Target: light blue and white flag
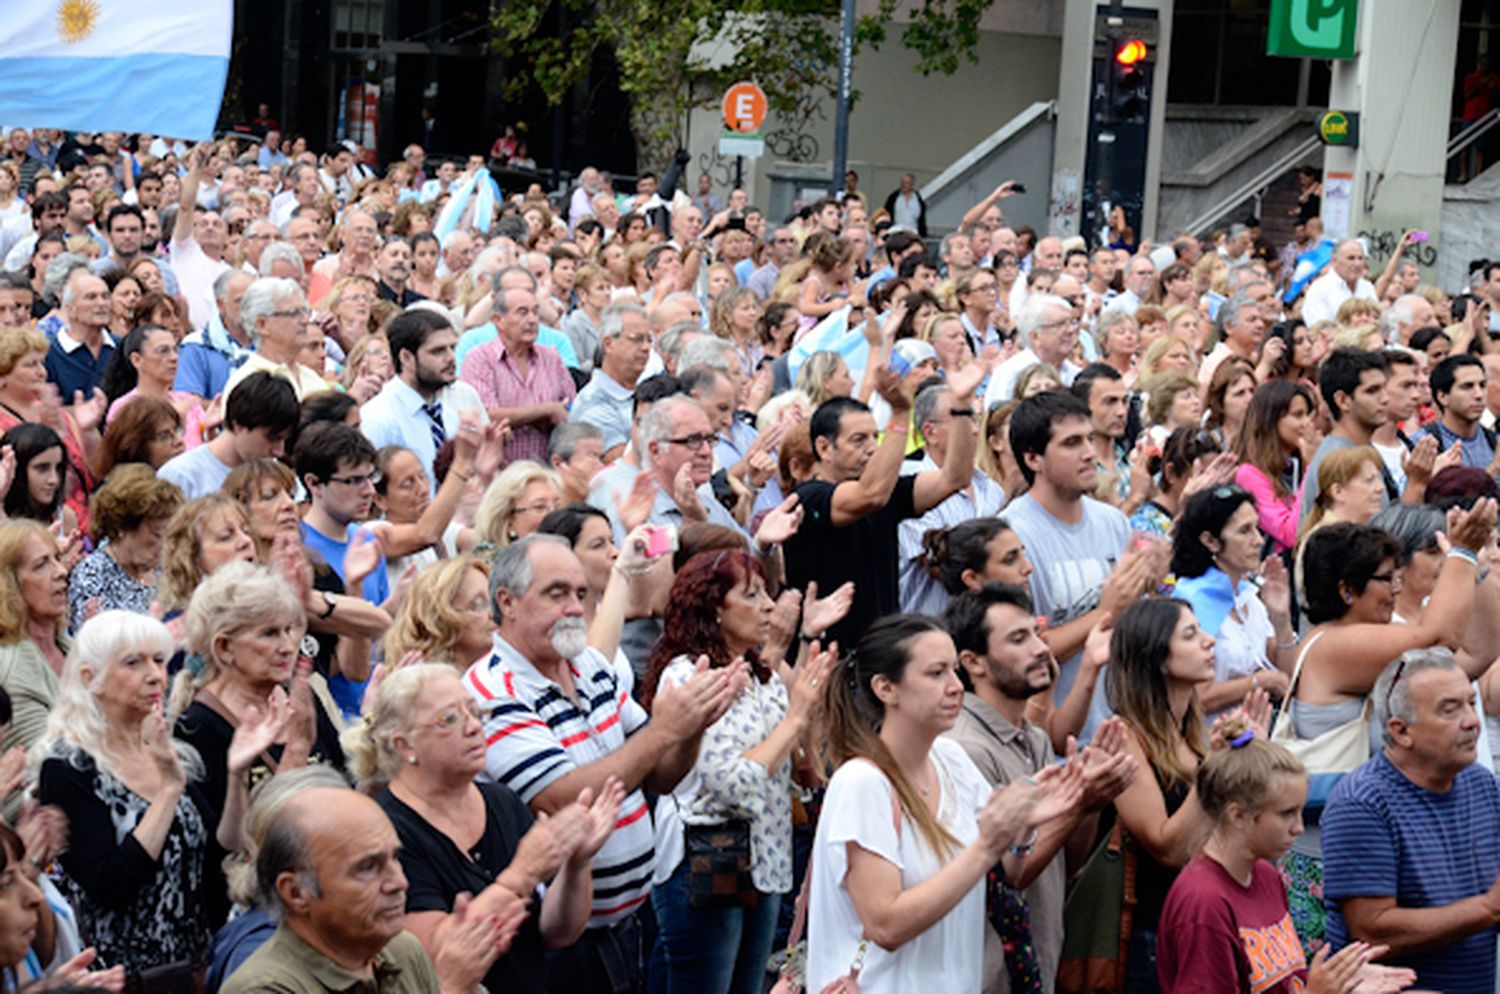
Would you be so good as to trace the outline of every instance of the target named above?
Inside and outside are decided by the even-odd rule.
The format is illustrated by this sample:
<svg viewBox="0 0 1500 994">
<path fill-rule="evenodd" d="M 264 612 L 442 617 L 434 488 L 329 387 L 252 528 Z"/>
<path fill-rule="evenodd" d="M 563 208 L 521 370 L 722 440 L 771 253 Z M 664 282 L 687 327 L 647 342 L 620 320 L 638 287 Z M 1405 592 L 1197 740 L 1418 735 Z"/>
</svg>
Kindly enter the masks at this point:
<svg viewBox="0 0 1500 994">
<path fill-rule="evenodd" d="M 142 3 L 131 0 L 4 0 L 0 5 L 0 121 L 13 126 L 61 128 L 66 130 L 143 132 L 193 139 L 212 138 L 226 81 L 232 33 L 233 0 L 196 0 L 182 5 Z"/>
<path fill-rule="evenodd" d="M 800 337 L 789 351 L 787 365 L 790 378 L 794 383 L 801 366 L 813 353 L 821 351 L 836 351 L 844 360 L 854 381 L 858 383 L 862 380 L 869 355 L 869 344 L 860 328 L 849 328 L 850 307 L 844 306 L 830 314 Z"/>
<path fill-rule="evenodd" d="M 1311 249 L 1298 255 L 1287 291 L 1283 295 L 1284 302 L 1291 303 L 1331 261 L 1335 244 L 1332 239 L 1323 239 Z"/>
<path fill-rule="evenodd" d="M 452 189 L 451 196 L 435 220 L 432 232 L 441 242 L 454 230 L 459 227 L 472 198 L 473 208 L 469 226 L 488 233 L 494 217 L 495 206 L 499 196 L 499 188 L 487 169 L 481 169 L 457 182 Z"/>
</svg>

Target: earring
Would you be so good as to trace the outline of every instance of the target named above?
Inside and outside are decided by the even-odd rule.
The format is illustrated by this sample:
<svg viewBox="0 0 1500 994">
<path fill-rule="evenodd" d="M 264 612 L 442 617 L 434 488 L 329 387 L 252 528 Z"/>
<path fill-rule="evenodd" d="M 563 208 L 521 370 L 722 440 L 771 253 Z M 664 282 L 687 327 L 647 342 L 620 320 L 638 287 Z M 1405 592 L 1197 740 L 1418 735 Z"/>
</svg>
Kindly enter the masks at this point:
<svg viewBox="0 0 1500 994">
<path fill-rule="evenodd" d="M 1346 593 L 1343 598 L 1346 604 L 1352 604 L 1353 600 L 1353 596 Z"/>
<path fill-rule="evenodd" d="M 415 767 L 418 763 L 417 757 L 413 754 L 414 755 L 408 755 L 407 760 L 408 764 Z"/>
</svg>

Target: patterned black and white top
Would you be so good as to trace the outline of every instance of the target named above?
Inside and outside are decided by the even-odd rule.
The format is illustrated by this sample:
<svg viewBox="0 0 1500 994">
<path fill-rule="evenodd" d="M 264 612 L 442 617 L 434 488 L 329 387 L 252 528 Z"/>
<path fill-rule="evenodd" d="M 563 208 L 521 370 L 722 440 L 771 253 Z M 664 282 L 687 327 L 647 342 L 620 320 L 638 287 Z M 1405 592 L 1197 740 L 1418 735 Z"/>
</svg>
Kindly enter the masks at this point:
<svg viewBox="0 0 1500 994">
<path fill-rule="evenodd" d="M 743 755 L 766 739 L 788 713 L 788 691 L 774 672 L 765 684 L 754 679 L 719 720 L 704 731 L 696 763 L 671 794 L 658 799 L 656 810 L 657 864 L 654 881 L 658 886 L 670 878 L 684 857 L 683 825 L 718 825 L 735 819 L 749 822 L 752 882 L 760 893 L 789 893 L 793 883 L 792 844 L 792 796 L 791 763 L 787 758 L 773 771 Z M 672 660 L 662 673 L 659 686 L 682 685 L 695 673 L 695 660 L 685 655 Z"/>
<path fill-rule="evenodd" d="M 223 856 L 207 829 L 203 794 L 191 783 L 179 802 L 159 857 L 154 860 L 131 834 L 151 804 L 89 758 L 69 759 L 67 747 L 58 747 L 40 768 L 38 795 L 41 803 L 58 805 L 68 817 L 71 844 L 54 871 L 56 884 L 74 907 L 84 939 L 96 947 L 104 966 L 123 965 L 128 973 L 191 959 L 208 945 L 216 925 L 204 911 L 203 886 L 205 860 Z"/>
<path fill-rule="evenodd" d="M 118 609 L 148 614 L 157 588 L 140 583 L 134 578 L 101 547 L 87 556 L 74 569 L 70 577 L 68 594 L 70 630 L 76 632 L 87 618 L 100 611 Z"/>
</svg>

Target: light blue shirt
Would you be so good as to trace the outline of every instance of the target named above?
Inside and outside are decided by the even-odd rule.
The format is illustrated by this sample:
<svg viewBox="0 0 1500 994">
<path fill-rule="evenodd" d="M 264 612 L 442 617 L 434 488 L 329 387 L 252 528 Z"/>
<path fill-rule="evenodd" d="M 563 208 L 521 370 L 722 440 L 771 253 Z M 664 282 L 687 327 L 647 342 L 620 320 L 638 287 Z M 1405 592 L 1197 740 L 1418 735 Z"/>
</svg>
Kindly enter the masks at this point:
<svg viewBox="0 0 1500 994">
<path fill-rule="evenodd" d="M 607 375 L 602 367 L 594 370 L 592 377 L 574 399 L 569 416 L 569 421 L 593 424 L 603 431 L 606 450 L 629 442 L 633 411 L 633 392 Z"/>
<path fill-rule="evenodd" d="M 163 465 L 157 472 L 158 477 L 177 486 L 188 500 L 218 492 L 232 469 L 224 464 L 213 455 L 207 445 L 200 445 L 173 458 Z"/>
</svg>

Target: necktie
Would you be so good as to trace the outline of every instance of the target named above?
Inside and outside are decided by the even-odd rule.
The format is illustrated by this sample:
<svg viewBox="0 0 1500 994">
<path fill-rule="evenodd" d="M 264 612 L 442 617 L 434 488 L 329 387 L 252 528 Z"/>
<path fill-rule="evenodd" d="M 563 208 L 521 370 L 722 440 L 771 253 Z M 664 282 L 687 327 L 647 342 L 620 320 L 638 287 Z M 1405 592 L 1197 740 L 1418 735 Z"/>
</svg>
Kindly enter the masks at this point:
<svg viewBox="0 0 1500 994">
<path fill-rule="evenodd" d="M 443 423 L 440 399 L 421 406 L 428 418 L 435 452 L 441 449 L 447 438 Z"/>
</svg>

